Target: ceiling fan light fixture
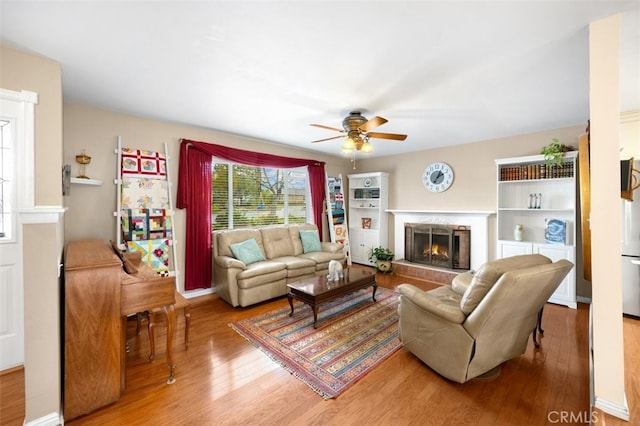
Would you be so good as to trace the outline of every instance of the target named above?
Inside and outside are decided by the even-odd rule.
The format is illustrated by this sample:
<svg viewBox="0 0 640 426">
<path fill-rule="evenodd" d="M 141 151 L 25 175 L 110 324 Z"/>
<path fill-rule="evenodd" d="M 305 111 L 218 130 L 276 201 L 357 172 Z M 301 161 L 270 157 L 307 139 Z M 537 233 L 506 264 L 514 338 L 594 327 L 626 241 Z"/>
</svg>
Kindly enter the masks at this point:
<svg viewBox="0 0 640 426">
<path fill-rule="evenodd" d="M 347 149 L 342 148 L 341 151 L 341 153 L 347 156 L 350 156 L 356 151 Z"/>
<path fill-rule="evenodd" d="M 356 145 L 354 141 L 351 137 L 346 137 L 348 138 L 345 138 L 344 142 L 341 147 L 343 153 L 350 153 L 354 150 L 356 149 Z"/>
<path fill-rule="evenodd" d="M 368 119 L 362 116 L 361 112 L 357 111 L 351 111 L 349 115 L 343 119 L 342 124 L 343 129 L 336 128 L 320 124 L 311 124 L 311 126 L 338 132 L 345 136 L 341 148 L 342 154 L 350 157 L 354 170 L 355 166 L 356 155 L 360 152 L 364 154 L 373 154 L 374 148 L 368 139 L 372 138 L 385 139 L 400 141 L 404 141 L 407 136 L 403 134 L 372 132 L 371 130 L 388 122 L 388 120 L 378 116 Z M 344 136 L 336 136 L 312 141 L 312 143 L 321 142 L 342 138 Z"/>
<path fill-rule="evenodd" d="M 374 152 L 374 148 L 372 144 L 367 140 L 365 140 L 360 149 L 362 152 L 367 154 L 372 153 Z"/>
</svg>

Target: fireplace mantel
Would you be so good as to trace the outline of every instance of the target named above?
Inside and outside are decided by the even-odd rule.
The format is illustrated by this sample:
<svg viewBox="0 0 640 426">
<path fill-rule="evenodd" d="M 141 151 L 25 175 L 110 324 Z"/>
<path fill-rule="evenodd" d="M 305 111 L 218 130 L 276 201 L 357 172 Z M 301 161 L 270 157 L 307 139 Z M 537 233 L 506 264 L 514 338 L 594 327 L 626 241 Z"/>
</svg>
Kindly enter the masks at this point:
<svg viewBox="0 0 640 426">
<path fill-rule="evenodd" d="M 397 260 L 404 259 L 405 255 L 404 250 L 404 224 L 408 222 L 441 224 L 460 225 L 467 225 L 471 227 L 471 269 L 476 269 L 489 260 L 489 218 L 496 213 L 493 211 L 449 211 L 427 210 L 409 210 L 389 209 L 385 211 L 391 213 L 395 216 L 394 225 L 394 249 Z"/>
<path fill-rule="evenodd" d="M 488 217 L 496 213 L 493 211 L 454 211 L 432 210 L 406 210 L 390 209 L 384 210 L 395 215 L 402 214 L 418 214 L 441 215 L 473 215 L 477 216 Z"/>
</svg>

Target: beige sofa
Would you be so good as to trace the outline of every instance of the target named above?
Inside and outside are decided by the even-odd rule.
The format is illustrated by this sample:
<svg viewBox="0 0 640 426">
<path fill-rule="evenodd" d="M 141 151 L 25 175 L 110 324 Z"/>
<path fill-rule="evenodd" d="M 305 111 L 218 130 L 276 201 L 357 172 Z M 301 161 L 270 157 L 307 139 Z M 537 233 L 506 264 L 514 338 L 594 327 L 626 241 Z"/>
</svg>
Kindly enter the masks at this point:
<svg viewBox="0 0 640 426">
<path fill-rule="evenodd" d="M 215 290 L 218 295 L 233 306 L 247 306 L 287 294 L 287 284 L 302 279 L 328 273 L 328 265 L 331 260 L 345 261 L 343 244 L 316 241 L 317 245 L 309 243 L 308 237 L 318 232 L 315 224 L 303 224 L 301 225 L 284 225 L 216 231 L 213 234 L 213 265 Z M 248 257 L 241 252 L 243 243 L 248 247 Z M 304 246 L 301 237 L 301 230 L 305 235 Z"/>
<path fill-rule="evenodd" d="M 504 362 L 525 353 L 528 342 L 528 338 L 536 326 L 540 310 L 574 265 L 565 259 L 552 263 L 550 259 L 537 253 L 501 259 L 485 263 L 474 273 L 461 274 L 451 284 L 427 292 L 409 284 L 401 284 L 398 288 L 400 293 L 399 318 L 400 338 L 405 349 L 411 352 L 438 373 L 451 380 L 462 383 L 492 370 Z"/>
</svg>

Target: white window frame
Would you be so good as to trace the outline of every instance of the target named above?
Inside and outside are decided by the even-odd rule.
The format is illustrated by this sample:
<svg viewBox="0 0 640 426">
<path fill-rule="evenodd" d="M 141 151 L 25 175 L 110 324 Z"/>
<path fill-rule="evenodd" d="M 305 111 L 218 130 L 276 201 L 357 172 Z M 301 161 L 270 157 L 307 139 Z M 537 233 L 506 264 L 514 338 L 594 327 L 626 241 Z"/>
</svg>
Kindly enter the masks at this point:
<svg viewBox="0 0 640 426">
<path fill-rule="evenodd" d="M 214 157 L 212 160 L 212 169 L 218 164 L 226 164 L 228 174 L 228 196 L 227 203 L 229 211 L 227 229 L 234 229 L 233 200 L 233 166 L 243 166 L 261 168 L 275 169 L 282 170 L 286 174 L 292 171 L 300 171 L 306 174 L 307 183 L 305 186 L 305 214 L 306 222 L 312 222 L 313 214 L 312 207 L 311 192 L 309 182 L 309 172 L 306 166 L 290 168 L 283 168 L 263 166 L 256 166 L 222 160 Z M 288 210 L 289 200 L 289 186 L 286 181 L 284 187 L 284 206 L 285 210 L 284 219 L 284 224 L 289 224 L 289 214 Z M 289 176 L 285 174 L 284 179 L 287 180 Z"/>
</svg>

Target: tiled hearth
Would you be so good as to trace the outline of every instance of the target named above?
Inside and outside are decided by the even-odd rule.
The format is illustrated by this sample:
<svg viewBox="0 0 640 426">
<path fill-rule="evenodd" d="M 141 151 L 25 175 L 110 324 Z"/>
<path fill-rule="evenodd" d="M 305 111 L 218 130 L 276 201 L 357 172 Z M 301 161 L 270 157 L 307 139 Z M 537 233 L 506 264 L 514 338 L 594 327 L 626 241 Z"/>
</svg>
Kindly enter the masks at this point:
<svg viewBox="0 0 640 426">
<path fill-rule="evenodd" d="M 460 273 L 467 272 L 460 270 L 449 270 L 447 269 L 413 263 L 403 260 L 401 260 L 392 262 L 394 274 L 410 277 L 442 284 L 450 284 L 454 277 Z"/>
</svg>

